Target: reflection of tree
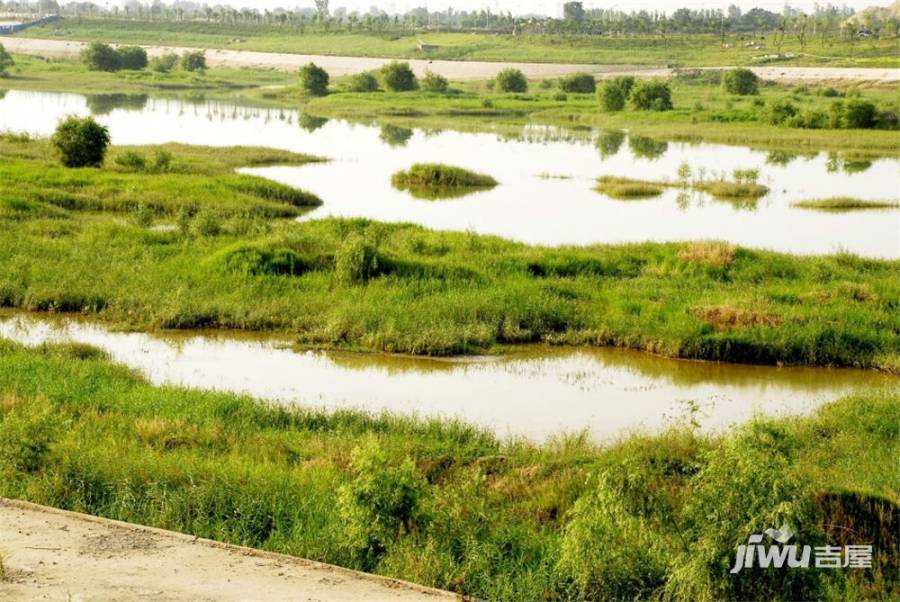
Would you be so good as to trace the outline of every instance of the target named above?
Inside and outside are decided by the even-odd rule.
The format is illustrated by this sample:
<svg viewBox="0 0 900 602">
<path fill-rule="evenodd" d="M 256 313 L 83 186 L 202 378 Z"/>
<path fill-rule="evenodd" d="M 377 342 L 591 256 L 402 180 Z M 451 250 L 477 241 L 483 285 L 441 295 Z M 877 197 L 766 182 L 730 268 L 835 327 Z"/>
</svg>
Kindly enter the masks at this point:
<svg viewBox="0 0 900 602">
<path fill-rule="evenodd" d="M 873 164 L 872 160 L 867 159 L 842 157 L 838 153 L 830 152 L 826 164 L 826 168 L 829 173 L 834 173 L 842 170 L 849 175 L 866 172 Z"/>
<path fill-rule="evenodd" d="M 149 98 L 147 94 L 125 94 L 117 93 L 115 94 L 103 94 L 89 95 L 86 97 L 87 105 L 93 115 L 107 115 L 116 109 L 121 109 L 131 111 L 141 111 L 145 109 Z"/>
<path fill-rule="evenodd" d="M 635 157 L 651 160 L 657 160 L 666 153 L 668 149 L 668 142 L 655 140 L 651 138 L 633 135 L 629 137 L 629 148 Z"/>
<path fill-rule="evenodd" d="M 845 160 L 843 167 L 845 174 L 852 174 L 863 173 L 872 167 L 872 161 L 868 160 Z"/>
<path fill-rule="evenodd" d="M 4 99 L 8 92 L 8 90 L 6 90 L 0 89 L 0 100 L 2 100 Z"/>
<path fill-rule="evenodd" d="M 299 115 L 298 122 L 300 127 L 307 132 L 312 133 L 324 126 L 328 121 L 328 119 L 314 116 L 305 113 Z"/>
<path fill-rule="evenodd" d="M 381 128 L 380 139 L 386 144 L 391 147 L 405 147 L 413 135 L 413 131 L 410 129 L 399 127 L 388 124 L 384 124 Z"/>
<path fill-rule="evenodd" d="M 615 156 L 620 151 L 625 139 L 625 133 L 617 131 L 604 131 L 599 134 L 595 143 L 602 159 L 606 159 Z"/>
<path fill-rule="evenodd" d="M 769 152 L 766 158 L 766 163 L 770 165 L 782 166 L 783 167 L 788 165 L 798 158 L 799 154 L 786 151 L 774 150 Z"/>
</svg>

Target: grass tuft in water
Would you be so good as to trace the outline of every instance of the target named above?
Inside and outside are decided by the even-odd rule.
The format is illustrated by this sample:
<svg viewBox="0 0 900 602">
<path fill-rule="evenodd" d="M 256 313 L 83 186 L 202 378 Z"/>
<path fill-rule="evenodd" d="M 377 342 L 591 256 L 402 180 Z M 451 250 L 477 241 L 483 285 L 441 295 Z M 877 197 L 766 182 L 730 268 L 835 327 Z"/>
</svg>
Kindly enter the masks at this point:
<svg viewBox="0 0 900 602">
<path fill-rule="evenodd" d="M 402 190 L 407 190 L 421 198 L 450 198 L 467 194 L 475 191 L 489 189 L 497 186 L 498 182 L 490 176 L 476 173 L 462 168 L 439 164 L 415 164 L 407 171 L 402 171 L 393 175 L 392 183 L 395 188 Z"/>
<path fill-rule="evenodd" d="M 599 192 L 614 199 L 625 200 L 634 200 L 654 198 L 659 196 L 664 192 L 665 185 L 659 183 L 620 177 L 609 176 L 605 176 L 598 179 L 598 183 L 595 189 Z"/>
<path fill-rule="evenodd" d="M 805 209 L 833 212 L 846 212 L 858 210 L 889 209 L 895 209 L 900 208 L 900 202 L 884 201 L 873 201 L 860 199 L 849 197 L 834 197 L 836 198 L 818 199 L 799 201 L 792 204 L 793 207 Z"/>
</svg>

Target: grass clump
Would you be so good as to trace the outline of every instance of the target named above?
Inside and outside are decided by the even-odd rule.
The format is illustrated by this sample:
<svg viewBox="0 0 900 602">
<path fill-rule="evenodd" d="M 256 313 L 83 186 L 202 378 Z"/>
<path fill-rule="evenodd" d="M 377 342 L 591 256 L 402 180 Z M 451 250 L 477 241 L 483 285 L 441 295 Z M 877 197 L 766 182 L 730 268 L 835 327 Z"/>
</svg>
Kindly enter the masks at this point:
<svg viewBox="0 0 900 602">
<path fill-rule="evenodd" d="M 415 194 L 423 195 L 427 198 L 441 198 L 449 196 L 454 196 L 459 193 L 466 194 L 475 190 L 492 188 L 498 185 L 497 181 L 490 176 L 479 174 L 462 168 L 438 164 L 415 164 L 407 171 L 397 172 L 392 178 L 392 185 L 401 190 L 408 190 Z"/>
<path fill-rule="evenodd" d="M 836 197 L 832 198 L 805 200 L 792 203 L 792 206 L 798 208 L 831 212 L 846 212 L 859 210 L 886 209 L 895 209 L 900 208 L 900 202 L 892 201 L 878 201 L 866 200 L 849 197 Z"/>
<path fill-rule="evenodd" d="M 331 563 L 450 590 L 476 599 L 642 599 L 664 595 L 673 599 L 890 599 L 898 565 L 896 467 L 885 459 L 900 454 L 900 399 L 893 390 L 862 392 L 824 406 L 807 418 L 758 418 L 722 434 L 702 435 L 688 425 L 654 435 L 630 435 L 600 448 L 579 436 L 539 444 L 505 440 L 458 422 L 268 405 L 237 395 L 152 386 L 131 371 L 98 356 L 80 360 L 0 341 L 0 495 Z M 801 570 L 728 574 L 738 544 L 789 521 L 800 545 L 876 543 L 875 566 L 872 571 Z"/>
<path fill-rule="evenodd" d="M 595 189 L 599 192 L 614 199 L 625 200 L 633 200 L 654 198 L 659 196 L 663 193 L 665 186 L 654 182 L 644 181 L 627 178 L 610 176 L 604 176 L 598 179 L 598 183 Z"/>
</svg>

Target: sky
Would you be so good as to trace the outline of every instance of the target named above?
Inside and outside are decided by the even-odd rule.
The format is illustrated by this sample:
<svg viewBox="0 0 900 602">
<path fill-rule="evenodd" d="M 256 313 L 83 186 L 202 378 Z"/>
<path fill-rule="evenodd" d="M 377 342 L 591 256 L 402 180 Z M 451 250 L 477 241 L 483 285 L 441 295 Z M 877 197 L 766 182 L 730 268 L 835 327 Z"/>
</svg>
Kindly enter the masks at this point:
<svg viewBox="0 0 900 602">
<path fill-rule="evenodd" d="M 411 8 L 423 6 L 433 10 L 444 10 L 451 6 L 459 10 L 477 10 L 489 7 L 493 12 L 510 11 L 514 14 L 535 13 L 559 16 L 562 12 L 563 0 L 330 0 L 331 8 L 345 7 L 349 10 L 367 11 L 371 6 L 376 5 L 390 13 L 403 12 Z M 784 5 L 784 0 L 646 0 L 629 1 L 608 0 L 585 0 L 585 8 L 615 8 L 627 11 L 636 10 L 674 10 L 682 7 L 695 8 L 725 8 L 730 4 L 735 4 L 746 10 L 757 6 L 780 13 Z M 212 5 L 219 3 L 263 9 L 282 7 L 288 8 L 313 6 L 313 0 L 204 0 Z M 894 0 L 831 0 L 831 4 L 848 6 L 857 10 L 871 6 L 887 6 Z M 811 9 L 815 0 L 792 0 L 790 6 L 800 9 Z M 830 0 L 820 0 L 818 4 L 827 5 Z M 101 4 L 102 0 L 94 0 Z"/>
</svg>

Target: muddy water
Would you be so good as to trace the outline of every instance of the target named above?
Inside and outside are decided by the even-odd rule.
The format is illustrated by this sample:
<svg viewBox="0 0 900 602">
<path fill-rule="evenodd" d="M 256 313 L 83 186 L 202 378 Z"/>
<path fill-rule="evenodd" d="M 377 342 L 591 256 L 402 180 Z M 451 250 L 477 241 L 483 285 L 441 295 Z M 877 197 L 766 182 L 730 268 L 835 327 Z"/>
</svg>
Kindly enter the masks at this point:
<svg viewBox="0 0 900 602">
<path fill-rule="evenodd" d="M 640 353 L 615 350 L 538 348 L 500 359 L 435 360 L 361 354 L 292 351 L 289 340 L 204 333 L 188 333 L 155 335 L 113 332 L 97 324 L 17 314 L 0 314 L 0 336 L 30 345 L 51 341 L 77 341 L 105 349 L 116 361 L 137 369 L 154 383 L 245 393 L 267 400 L 330 409 L 352 408 L 375 412 L 384 410 L 427 417 L 458 418 L 490 429 L 502 436 L 522 436 L 539 442 L 557 433 L 586 430 L 594 440 L 607 440 L 631 431 L 654 431 L 691 416 L 689 401 L 698 405 L 695 417 L 706 431 L 715 431 L 750 418 L 757 412 L 774 415 L 807 413 L 824 402 L 866 387 L 898 383 L 898 379 L 866 371 L 756 367 L 671 360 Z"/>
<path fill-rule="evenodd" d="M 48 135 L 62 116 L 93 114 L 110 128 L 115 144 L 178 142 L 217 146 L 256 145 L 321 155 L 333 159 L 327 164 L 246 170 L 315 192 L 326 203 L 302 219 L 344 216 L 411 222 L 438 229 L 467 230 L 539 244 L 577 244 L 718 239 L 749 246 L 799 253 L 829 253 L 842 249 L 870 257 L 900 258 L 900 211 L 865 211 L 839 214 L 812 212 L 791 207 L 794 201 L 844 195 L 873 200 L 896 200 L 900 195 L 899 160 L 854 161 L 837 154 L 811 152 L 803 156 L 759 151 L 737 146 L 670 143 L 600 131 L 570 131 L 545 127 L 523 128 L 520 137 L 361 125 L 344 121 L 316 119 L 291 110 L 261 109 L 224 103 L 150 99 L 145 96 L 98 96 L 10 91 L 0 101 L 0 128 Z M 734 169 L 756 168 L 771 192 L 756 203 L 719 202 L 704 194 L 684 196 L 674 189 L 653 200 L 621 202 L 592 191 L 597 176 L 613 175 L 647 179 L 675 179 L 680 164 L 689 163 L 695 174 L 730 175 Z M 418 162 L 443 162 L 487 173 L 501 182 L 497 188 L 456 200 L 440 202 L 419 200 L 390 186 L 391 174 Z"/>
</svg>

